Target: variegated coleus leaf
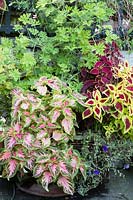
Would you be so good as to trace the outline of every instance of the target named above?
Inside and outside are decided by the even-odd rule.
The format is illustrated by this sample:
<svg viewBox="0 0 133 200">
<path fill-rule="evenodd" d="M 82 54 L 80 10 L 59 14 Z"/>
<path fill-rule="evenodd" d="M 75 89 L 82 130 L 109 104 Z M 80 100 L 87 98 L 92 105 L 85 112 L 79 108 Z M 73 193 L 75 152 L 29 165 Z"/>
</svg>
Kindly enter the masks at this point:
<svg viewBox="0 0 133 200">
<path fill-rule="evenodd" d="M 22 103 L 20 107 L 24 110 L 28 110 L 30 106 L 29 102 L 22 102 Z"/>
<path fill-rule="evenodd" d="M 11 159 L 8 164 L 8 171 L 9 171 L 8 175 L 8 179 L 9 179 L 14 176 L 15 176 L 16 173 L 18 168 L 18 164 L 17 160 L 13 159 Z"/>
<path fill-rule="evenodd" d="M 63 127 L 65 132 L 68 134 L 70 134 L 72 130 L 73 126 L 73 119 L 69 118 L 64 118 L 61 123 L 62 127 Z"/>
<path fill-rule="evenodd" d="M 1 153 L 0 154 L 0 162 L 3 161 L 1 162 L 6 161 L 11 158 L 11 154 L 12 155 L 10 151 L 5 151 Z"/>
<path fill-rule="evenodd" d="M 42 144 L 44 148 L 48 148 L 49 147 L 51 143 L 51 139 L 49 138 L 44 138 L 40 141 L 42 141 Z"/>
<path fill-rule="evenodd" d="M 46 129 L 39 131 L 36 136 L 37 139 L 40 140 L 43 138 L 48 136 L 47 129 Z"/>
<path fill-rule="evenodd" d="M 59 160 L 58 166 L 59 170 L 62 175 L 68 175 L 69 173 L 69 172 L 65 163 L 66 162 L 60 161 Z"/>
<path fill-rule="evenodd" d="M 47 86 L 37 86 L 37 91 L 40 95 L 45 96 L 47 92 Z"/>
<path fill-rule="evenodd" d="M 33 169 L 35 162 L 35 157 L 31 155 L 26 161 L 26 168 L 30 170 L 34 170 Z"/>
<path fill-rule="evenodd" d="M 43 173 L 45 169 L 46 168 L 42 165 L 36 165 L 33 170 L 33 177 L 36 178 L 40 177 Z"/>
<path fill-rule="evenodd" d="M 59 117 L 61 113 L 60 110 L 56 110 L 58 109 L 54 110 L 53 112 L 50 112 L 50 116 L 52 124 L 53 123 L 55 123 Z"/>
<path fill-rule="evenodd" d="M 15 138 L 16 137 L 7 137 L 4 142 L 5 143 L 5 147 L 8 149 L 12 149 L 15 145 L 17 142 Z"/>
<path fill-rule="evenodd" d="M 23 138 L 23 145 L 28 148 L 31 148 L 34 141 L 34 138 L 32 134 L 30 133 L 26 133 L 24 137 Z"/>
<path fill-rule="evenodd" d="M 58 163 L 54 162 L 56 163 L 52 162 L 54 163 L 50 163 L 48 166 L 49 169 L 51 173 L 52 174 L 54 179 L 56 179 L 57 178 L 59 174 L 59 170 Z"/>
<path fill-rule="evenodd" d="M 48 171 L 45 171 L 43 174 L 42 178 L 41 179 L 41 183 L 43 188 L 48 192 L 49 192 L 48 185 L 49 187 L 49 184 L 53 182 L 53 178 L 52 174 Z"/>
<path fill-rule="evenodd" d="M 14 129 L 18 134 L 20 132 L 22 127 L 18 121 L 15 125 L 14 123 Z"/>
<path fill-rule="evenodd" d="M 128 116 L 122 116 L 122 120 L 124 123 L 124 133 L 126 133 L 132 128 L 133 124 L 132 118 Z"/>
<path fill-rule="evenodd" d="M 61 90 L 61 86 L 63 85 L 63 81 L 62 83 L 57 77 L 51 77 L 53 78 L 49 79 L 48 78 L 47 85 L 53 89 L 59 91 L 57 90 Z"/>
<path fill-rule="evenodd" d="M 85 181 L 87 177 L 87 165 L 81 163 L 80 168 L 79 166 L 80 171 L 84 178 Z"/>
<path fill-rule="evenodd" d="M 60 130 L 57 130 L 53 131 L 53 133 L 52 137 L 55 141 L 59 141 L 63 139 L 64 135 L 63 132 L 60 131 Z"/>
<path fill-rule="evenodd" d="M 72 180 L 68 177 L 64 176 L 60 176 L 58 179 L 57 184 L 59 187 L 63 187 L 63 191 L 68 194 L 73 195 L 74 193 L 74 184 Z"/>
<path fill-rule="evenodd" d="M 67 107 L 63 109 L 63 112 L 64 116 L 72 117 L 74 114 L 71 108 L 67 108 Z"/>
</svg>

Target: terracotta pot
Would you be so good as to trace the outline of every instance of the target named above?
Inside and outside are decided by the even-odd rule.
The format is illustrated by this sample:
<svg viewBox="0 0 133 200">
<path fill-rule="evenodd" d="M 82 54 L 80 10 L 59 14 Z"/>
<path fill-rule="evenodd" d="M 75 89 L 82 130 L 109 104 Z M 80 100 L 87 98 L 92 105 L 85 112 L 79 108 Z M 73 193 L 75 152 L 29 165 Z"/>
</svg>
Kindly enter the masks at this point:
<svg viewBox="0 0 133 200">
<path fill-rule="evenodd" d="M 16 183 L 17 186 L 19 190 L 20 190 L 26 193 L 38 196 L 45 197 L 62 197 L 69 196 L 63 192 L 62 188 L 61 188 L 54 184 L 49 185 L 49 192 L 48 192 L 40 185 L 36 183 L 34 179 L 30 178 L 29 180 L 26 180 L 20 183 Z"/>
</svg>

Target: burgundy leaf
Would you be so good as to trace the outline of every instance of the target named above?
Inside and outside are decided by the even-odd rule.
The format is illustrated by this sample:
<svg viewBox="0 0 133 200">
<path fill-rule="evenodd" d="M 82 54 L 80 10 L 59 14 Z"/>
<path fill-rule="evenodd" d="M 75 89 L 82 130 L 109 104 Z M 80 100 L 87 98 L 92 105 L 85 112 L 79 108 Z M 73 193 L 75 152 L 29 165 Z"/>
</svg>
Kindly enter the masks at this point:
<svg viewBox="0 0 133 200">
<path fill-rule="evenodd" d="M 89 105 L 94 105 L 95 103 L 96 102 L 92 99 L 90 99 L 85 103 Z"/>
<path fill-rule="evenodd" d="M 90 74 L 97 75 L 99 74 L 99 70 L 95 68 L 93 68 L 90 72 Z"/>
<path fill-rule="evenodd" d="M 82 114 L 83 119 L 89 118 L 93 113 L 93 111 L 91 109 L 87 108 Z"/>
<path fill-rule="evenodd" d="M 123 108 L 123 107 L 122 103 L 118 102 L 117 102 L 115 106 L 118 111 L 122 112 Z"/>
<path fill-rule="evenodd" d="M 109 83 L 109 81 L 106 77 L 102 77 L 101 80 L 102 83 L 105 84 Z"/>
<path fill-rule="evenodd" d="M 126 87 L 126 91 L 127 90 L 132 93 L 133 93 L 133 85 L 130 85 Z"/>
<path fill-rule="evenodd" d="M 127 116 L 123 116 L 122 120 L 123 120 L 125 127 L 125 133 L 127 133 L 130 129 L 132 127 L 132 123 L 130 118 Z"/>
<path fill-rule="evenodd" d="M 95 115 L 99 118 L 100 118 L 101 113 L 101 109 L 99 107 L 95 107 L 94 110 Z"/>
</svg>

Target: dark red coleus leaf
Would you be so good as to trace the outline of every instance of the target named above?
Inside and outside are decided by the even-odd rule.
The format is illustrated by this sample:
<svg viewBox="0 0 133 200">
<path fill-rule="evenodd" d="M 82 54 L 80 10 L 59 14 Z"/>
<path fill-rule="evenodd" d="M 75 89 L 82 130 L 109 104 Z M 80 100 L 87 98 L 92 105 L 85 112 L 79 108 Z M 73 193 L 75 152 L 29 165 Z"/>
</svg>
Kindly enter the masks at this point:
<svg viewBox="0 0 133 200">
<path fill-rule="evenodd" d="M 131 127 L 132 126 L 131 121 L 127 116 L 124 116 L 123 119 L 123 121 L 125 125 L 125 132 L 128 132 Z"/>
<path fill-rule="evenodd" d="M 119 94 L 119 98 L 123 100 L 125 99 L 125 98 L 124 94 Z"/>
<path fill-rule="evenodd" d="M 100 118 L 101 113 L 101 109 L 99 107 L 95 107 L 94 110 L 95 115 L 99 118 Z"/>
<path fill-rule="evenodd" d="M 126 87 L 126 91 L 127 89 L 128 91 L 133 93 L 133 85 L 130 85 Z"/>
<path fill-rule="evenodd" d="M 92 114 L 93 112 L 91 109 L 87 108 L 83 113 L 82 115 L 83 119 L 89 118 Z"/>
<path fill-rule="evenodd" d="M 102 83 L 104 84 L 108 84 L 110 82 L 106 77 L 102 77 L 101 80 Z"/>
<path fill-rule="evenodd" d="M 129 84 L 133 84 L 133 82 L 132 78 L 128 78 L 128 80 Z"/>
<path fill-rule="evenodd" d="M 106 73 L 106 74 L 110 72 L 111 71 L 110 67 L 103 67 L 101 71 L 104 73 Z"/>
<path fill-rule="evenodd" d="M 99 69 L 93 68 L 90 72 L 90 74 L 97 75 L 99 74 Z"/>
<path fill-rule="evenodd" d="M 122 103 L 118 102 L 117 102 L 115 106 L 118 111 L 122 112 L 123 108 Z"/>
<path fill-rule="evenodd" d="M 96 102 L 92 99 L 89 99 L 86 103 L 89 105 L 94 105 L 95 103 Z"/>
<path fill-rule="evenodd" d="M 106 87 L 108 87 L 110 91 L 114 91 L 114 86 L 110 84 Z"/>
<path fill-rule="evenodd" d="M 103 90 L 103 94 L 108 97 L 110 95 L 110 91 L 108 89 L 104 91 Z"/>
<path fill-rule="evenodd" d="M 86 68 L 82 68 L 81 71 L 81 75 L 82 77 L 86 77 L 88 73 L 88 70 Z"/>
<path fill-rule="evenodd" d="M 98 67 L 103 65 L 103 62 L 102 61 L 98 61 L 97 63 L 96 61 L 95 67 Z"/>
<path fill-rule="evenodd" d="M 88 80 L 86 81 L 85 81 L 83 86 L 81 90 L 82 93 L 86 93 L 87 89 L 88 89 L 93 86 L 94 88 L 95 82 L 94 80 Z"/>
<path fill-rule="evenodd" d="M 110 106 L 103 106 L 102 109 L 106 112 L 110 112 Z"/>
</svg>

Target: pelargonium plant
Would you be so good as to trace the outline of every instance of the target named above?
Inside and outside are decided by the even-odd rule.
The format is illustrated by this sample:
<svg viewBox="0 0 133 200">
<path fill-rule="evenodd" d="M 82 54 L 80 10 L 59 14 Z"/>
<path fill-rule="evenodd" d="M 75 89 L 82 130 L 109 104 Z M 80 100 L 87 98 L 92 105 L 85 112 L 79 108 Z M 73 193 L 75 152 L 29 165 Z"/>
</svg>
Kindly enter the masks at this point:
<svg viewBox="0 0 133 200">
<path fill-rule="evenodd" d="M 57 183 L 57 185 L 63 187 L 64 192 L 68 194 L 73 194 L 75 190 L 74 180 L 77 174 L 82 174 L 85 180 L 86 176 L 86 163 L 78 151 L 74 149 L 70 142 L 73 141 L 75 134 L 76 116 L 73 110 L 76 105 L 76 100 L 68 86 L 55 77 L 49 79 L 42 76 L 33 88 L 33 91 L 24 92 L 19 89 L 13 90 L 13 97 L 11 121 L 11 125 L 5 129 L 5 130 L 0 136 L 4 142 L 4 146 L 0 153 L 0 162 L 3 167 L 2 176 L 8 179 L 13 178 L 19 171 L 19 176 L 23 176 L 26 172 L 30 171 L 39 183 L 44 187 L 46 191 L 49 191 L 48 187 L 50 183 Z"/>
</svg>

